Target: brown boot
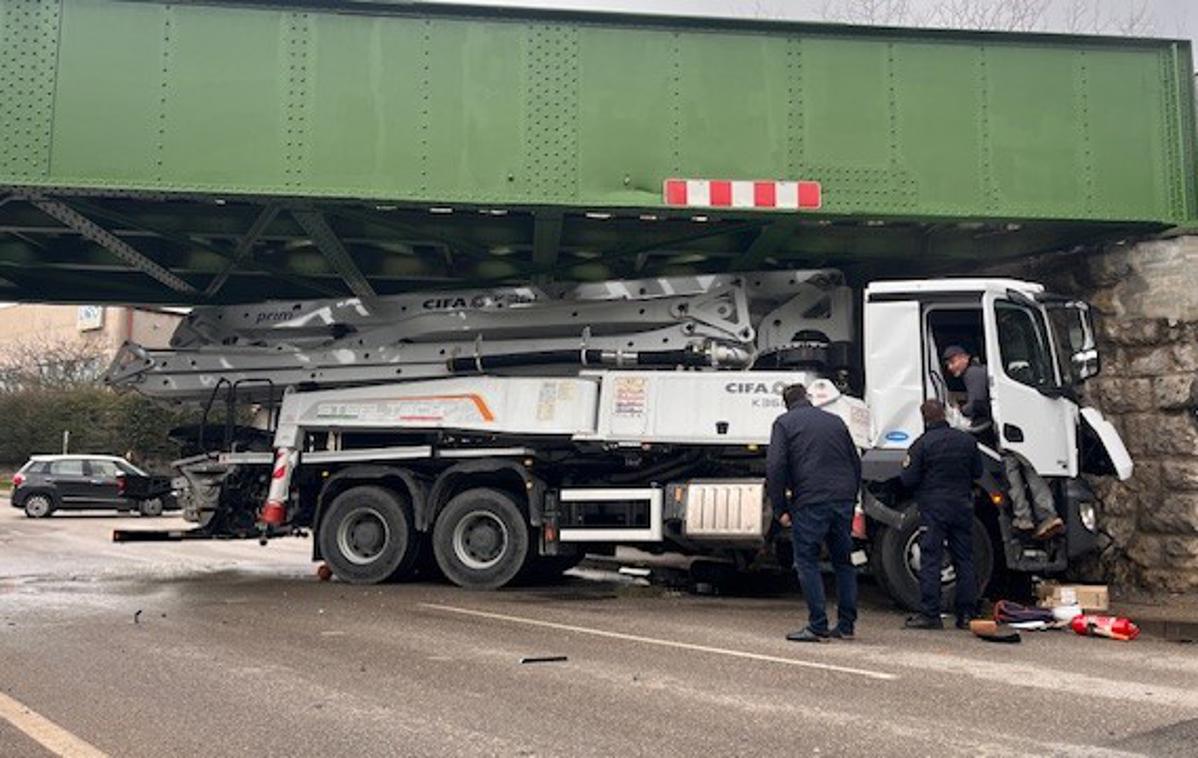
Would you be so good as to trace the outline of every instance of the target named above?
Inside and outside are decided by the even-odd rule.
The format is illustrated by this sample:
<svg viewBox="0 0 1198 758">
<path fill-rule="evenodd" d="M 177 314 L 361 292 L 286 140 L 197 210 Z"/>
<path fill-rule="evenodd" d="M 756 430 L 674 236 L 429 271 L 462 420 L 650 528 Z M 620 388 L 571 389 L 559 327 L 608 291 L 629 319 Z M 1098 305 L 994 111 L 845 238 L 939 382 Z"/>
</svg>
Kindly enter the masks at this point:
<svg viewBox="0 0 1198 758">
<path fill-rule="evenodd" d="M 1055 516 L 1039 524 L 1034 534 L 1034 539 L 1041 541 L 1045 541 L 1051 539 L 1064 531 L 1064 523 L 1060 517 Z"/>
</svg>

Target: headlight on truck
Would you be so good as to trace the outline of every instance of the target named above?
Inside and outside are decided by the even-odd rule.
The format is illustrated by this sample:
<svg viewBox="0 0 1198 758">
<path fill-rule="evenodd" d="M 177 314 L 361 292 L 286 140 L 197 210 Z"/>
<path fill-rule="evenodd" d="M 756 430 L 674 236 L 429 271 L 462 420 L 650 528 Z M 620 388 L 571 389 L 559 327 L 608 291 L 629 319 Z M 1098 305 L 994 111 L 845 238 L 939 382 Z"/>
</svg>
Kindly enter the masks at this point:
<svg viewBox="0 0 1198 758">
<path fill-rule="evenodd" d="M 1095 506 L 1093 502 L 1080 502 L 1078 506 L 1080 520 L 1083 526 L 1089 531 L 1096 532 L 1097 528 L 1097 515 Z"/>
</svg>

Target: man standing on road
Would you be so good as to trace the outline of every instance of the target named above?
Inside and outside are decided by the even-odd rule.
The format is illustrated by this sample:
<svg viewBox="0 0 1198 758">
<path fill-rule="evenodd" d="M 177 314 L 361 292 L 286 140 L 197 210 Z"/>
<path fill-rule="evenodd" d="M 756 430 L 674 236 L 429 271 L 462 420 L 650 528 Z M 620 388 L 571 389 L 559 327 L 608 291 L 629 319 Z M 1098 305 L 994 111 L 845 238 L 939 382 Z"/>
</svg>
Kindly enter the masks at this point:
<svg viewBox="0 0 1198 758">
<path fill-rule="evenodd" d="M 809 400 L 804 385 L 796 384 L 786 388 L 783 397 L 788 410 L 774 422 L 767 454 L 767 492 L 777 519 L 784 528 L 792 528 L 794 562 L 809 613 L 808 626 L 787 636 L 788 640 L 799 642 L 821 642 L 830 637 L 853 639 L 857 613 L 856 570 L 851 561 L 852 544 L 851 529 L 854 507 L 860 489 L 861 465 L 858 450 L 844 421 L 838 416 L 814 407 Z M 838 599 L 836 628 L 829 632 L 822 578 L 819 567 L 820 547 L 826 542 L 835 571 Z"/>
<path fill-rule="evenodd" d="M 983 463 L 977 441 L 971 434 L 951 428 L 947 424 L 943 405 L 937 400 L 927 400 L 920 408 L 926 432 L 913 442 L 903 463 L 901 478 L 904 486 L 915 491 L 923 532 L 920 538 L 920 572 L 921 612 L 907 619 L 905 626 L 917 629 L 943 629 L 940 616 L 942 556 L 946 537 L 956 575 L 956 626 L 965 629 L 976 613 L 977 590 L 972 547 L 973 519 L 973 483 L 983 474 Z"/>
<path fill-rule="evenodd" d="M 1064 531 L 1064 522 L 1056 513 L 1054 497 L 1048 485 L 1027 460 L 1010 449 L 1002 454 L 1005 472 L 1009 483 L 1013 516 L 1012 527 L 1021 532 L 1032 532 L 1035 540 L 1048 540 Z M 974 362 L 969 353 L 959 346 L 953 345 L 945 349 L 943 356 L 946 368 L 953 376 L 961 378 L 966 388 L 967 398 L 960 412 L 970 422 L 970 431 L 976 434 L 983 433 L 989 438 L 997 436 L 991 428 L 991 412 L 987 370 L 984 365 Z"/>
</svg>

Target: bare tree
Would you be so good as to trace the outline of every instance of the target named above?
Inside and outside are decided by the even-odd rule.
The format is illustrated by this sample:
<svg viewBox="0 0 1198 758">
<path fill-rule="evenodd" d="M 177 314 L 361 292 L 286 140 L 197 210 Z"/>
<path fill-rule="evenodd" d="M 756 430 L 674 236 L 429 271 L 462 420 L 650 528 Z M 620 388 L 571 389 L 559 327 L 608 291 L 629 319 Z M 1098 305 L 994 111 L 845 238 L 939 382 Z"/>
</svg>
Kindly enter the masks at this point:
<svg viewBox="0 0 1198 758">
<path fill-rule="evenodd" d="M 934 8 L 932 19 L 936 25 L 955 28 L 987 30 L 1033 31 L 1043 29 L 1051 0 L 944 0 Z"/>
<path fill-rule="evenodd" d="M 1101 0 L 1066 0 L 1063 12 L 1063 23 L 1066 31 L 1078 33 L 1107 34 L 1118 34 L 1126 36 L 1144 36 L 1152 33 L 1155 27 L 1154 20 L 1149 7 L 1148 0 L 1126 0 L 1118 11 L 1109 10 Z"/>
<path fill-rule="evenodd" d="M 824 0 L 820 11 L 824 19 L 857 24 L 900 24 L 919 23 L 921 19 L 914 17 L 911 0 Z"/>
<path fill-rule="evenodd" d="M 57 342 L 42 340 L 30 340 L 8 345 L 0 354 L 0 392 L 15 392 L 33 390 L 63 390 L 95 385 L 106 366 L 106 354 L 101 345 L 91 343 Z"/>
</svg>

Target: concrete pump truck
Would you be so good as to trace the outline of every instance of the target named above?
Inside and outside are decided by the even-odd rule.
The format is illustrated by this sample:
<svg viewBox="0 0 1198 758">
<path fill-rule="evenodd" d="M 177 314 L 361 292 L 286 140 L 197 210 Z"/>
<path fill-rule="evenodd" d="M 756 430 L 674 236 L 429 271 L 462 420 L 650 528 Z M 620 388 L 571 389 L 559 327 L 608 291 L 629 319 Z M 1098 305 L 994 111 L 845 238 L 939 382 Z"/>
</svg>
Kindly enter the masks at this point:
<svg viewBox="0 0 1198 758">
<path fill-rule="evenodd" d="M 942 371 L 938 357 L 947 344 L 963 344 L 988 367 L 994 426 L 983 448 L 990 468 L 976 493 L 975 552 L 983 587 L 997 570 L 1051 574 L 1097 545 L 1095 496 L 1082 474 L 1130 476 L 1132 463 L 1117 432 L 1095 409 L 1079 407 L 1077 388 L 1100 368 L 1090 307 L 1032 283 L 1003 279 L 936 279 L 874 282 L 855 293 L 836 270 L 794 270 L 566 284 L 196 308 L 179 327 L 168 350 L 125 345 L 109 371 L 108 382 L 172 402 L 254 404 L 254 424 L 236 425 L 232 409 L 218 445 L 201 425 L 191 456 L 176 463 L 186 516 L 199 525 L 189 532 L 118 532 L 116 539 L 274 538 L 313 532 L 314 552 L 344 582 L 373 583 L 409 577 L 431 561 L 450 581 L 467 588 L 499 588 L 520 577 L 560 574 L 587 554 L 627 546 L 705 556 L 745 570 L 766 555 L 788 562 L 789 542 L 772 525 L 762 479 L 772 420 L 782 411 L 781 390 L 795 381 L 807 385 L 814 403 L 843 417 L 863 453 L 864 477 L 853 537 L 880 584 L 902 605 L 916 606 L 919 558 L 916 506 L 896 479 L 906 449 L 922 430 L 918 407 L 926 398 L 959 401 L 962 388 Z M 1050 483 L 1066 530 L 1047 542 L 1035 542 L 1013 529 L 1001 454 L 1016 452 Z M 942 575 L 947 598 L 956 579 L 948 566 Z"/>
</svg>

